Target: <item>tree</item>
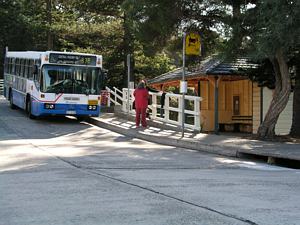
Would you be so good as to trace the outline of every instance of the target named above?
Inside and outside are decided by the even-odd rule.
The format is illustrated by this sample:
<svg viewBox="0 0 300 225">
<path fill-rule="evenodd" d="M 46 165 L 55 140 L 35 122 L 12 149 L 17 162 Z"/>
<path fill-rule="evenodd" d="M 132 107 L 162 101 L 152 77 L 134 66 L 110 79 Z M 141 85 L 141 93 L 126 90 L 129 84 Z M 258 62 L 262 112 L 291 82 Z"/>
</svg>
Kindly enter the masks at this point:
<svg viewBox="0 0 300 225">
<path fill-rule="evenodd" d="M 173 40 L 180 40 L 179 43 L 178 48 L 172 50 L 180 51 L 182 47 L 182 35 L 184 31 L 197 31 L 202 35 L 205 53 L 208 54 L 214 52 L 219 41 L 218 36 L 211 28 L 216 25 L 217 21 L 220 21 L 223 12 L 223 8 L 218 6 L 217 1 L 198 0 L 194 1 L 168 0 L 163 1 L 157 0 L 126 0 L 126 8 L 134 24 L 136 38 L 142 45 L 146 55 L 153 55 L 157 52 L 159 52 L 167 47 L 170 47 L 170 43 L 177 43 L 179 42 Z M 173 52 L 170 54 L 177 54 Z"/>
<path fill-rule="evenodd" d="M 243 55 L 247 54 L 260 61 L 267 59 L 271 62 L 273 74 L 275 78 L 274 87 L 273 98 L 267 113 L 263 121 L 258 130 L 258 137 L 263 139 L 268 138 L 273 138 L 275 134 L 275 126 L 280 114 L 284 109 L 288 101 L 291 89 L 289 68 L 288 63 L 293 55 L 293 53 L 299 51 L 296 46 L 299 46 L 299 3 L 295 1 L 290 1 L 280 0 L 275 2 L 270 0 L 261 0 L 245 1 L 250 4 L 244 4 L 240 1 L 235 2 L 231 0 L 225 0 L 222 2 L 233 5 L 233 16 L 229 27 L 231 30 L 230 35 L 230 39 L 227 45 L 226 51 L 227 55 L 234 55 L 238 54 Z M 264 74 L 258 74 L 258 80 L 262 80 L 265 84 L 270 78 L 270 76 L 265 76 L 265 71 Z M 236 8 L 240 7 L 241 12 Z M 288 31 L 293 30 L 293 32 Z"/>
<path fill-rule="evenodd" d="M 138 76 L 146 76 L 153 73 L 153 71 L 161 71 L 165 72 L 167 59 L 164 62 L 159 55 L 148 57 L 144 56 L 144 51 L 140 43 L 136 41 L 132 22 L 124 6 L 125 0 L 119 0 L 114 1 L 104 0 L 26 0 L 15 0 L 13 1 L 0 1 L 0 48 L 1 46 L 0 60 L 3 61 L 4 52 L 5 46 L 9 46 L 10 50 L 20 51 L 29 50 L 38 50 L 43 51 L 51 49 L 83 52 L 101 54 L 104 58 L 104 67 L 109 70 L 109 78 L 108 83 L 112 86 L 122 87 L 127 86 L 127 70 L 126 57 L 128 53 L 137 58 L 137 62 L 138 68 L 134 70 L 135 58 L 131 65 L 132 71 L 136 72 Z M 2 68 L 2 63 L 0 63 L 0 71 Z"/>
<path fill-rule="evenodd" d="M 32 38 L 30 26 L 26 17 L 24 17 L 24 2 L 21 0 L 16 0 L 14 1 L 0 1 L 0 57 L 0 61 L 3 62 L 5 47 L 8 46 L 12 50 L 21 50 L 31 45 L 32 41 Z M 3 63 L 0 63 L 0 78 L 3 74 Z"/>
<path fill-rule="evenodd" d="M 295 81 L 295 84 L 293 88 L 294 95 L 293 96 L 293 112 L 292 125 L 290 134 L 295 137 L 300 137 L 300 93 L 300 75 L 299 71 L 300 65 L 300 58 L 299 53 L 293 58 L 292 62 L 293 72 L 293 77 Z"/>
<path fill-rule="evenodd" d="M 263 122 L 258 129 L 258 137 L 263 138 L 273 138 L 275 134 L 275 126 L 280 114 L 284 109 L 288 101 L 291 90 L 290 76 L 288 64 L 289 59 L 289 55 L 295 51 L 296 46 L 299 46 L 299 37 L 300 33 L 299 24 L 299 3 L 296 1 L 291 1 L 279 0 L 275 2 L 270 0 L 258 0 L 253 10 L 255 17 L 255 19 L 251 21 L 249 30 L 251 34 L 247 37 L 251 38 L 247 46 L 254 47 L 250 49 L 255 51 L 257 58 L 268 58 L 272 63 L 275 76 L 275 87 L 272 100 L 269 108 Z M 288 32 L 292 30 L 294 32 Z"/>
</svg>

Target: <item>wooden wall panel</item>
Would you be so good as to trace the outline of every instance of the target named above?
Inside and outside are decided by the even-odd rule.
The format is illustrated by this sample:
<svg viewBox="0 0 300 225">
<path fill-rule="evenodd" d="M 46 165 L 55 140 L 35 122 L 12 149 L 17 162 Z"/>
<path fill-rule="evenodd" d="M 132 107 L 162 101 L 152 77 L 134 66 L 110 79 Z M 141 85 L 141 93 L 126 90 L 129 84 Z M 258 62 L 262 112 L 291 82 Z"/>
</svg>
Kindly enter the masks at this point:
<svg viewBox="0 0 300 225">
<path fill-rule="evenodd" d="M 260 126 L 261 114 L 260 116 L 261 108 L 261 102 L 260 104 L 261 98 L 261 89 L 262 88 L 258 87 L 257 83 L 253 83 L 253 99 L 252 103 L 253 107 L 253 133 L 256 134 L 259 126 Z"/>
<path fill-rule="evenodd" d="M 243 81 L 242 80 L 243 91 L 241 91 L 243 101 L 242 104 L 243 109 L 242 111 L 242 115 L 252 115 L 252 113 L 249 113 L 249 102 L 250 98 L 249 93 L 249 81 L 247 80 Z"/>
<path fill-rule="evenodd" d="M 226 97 L 227 93 L 226 95 L 225 82 L 220 82 L 219 87 L 219 110 L 221 110 L 225 111 Z"/>
<path fill-rule="evenodd" d="M 209 103 L 209 108 L 207 109 L 211 110 L 214 110 L 214 82 L 213 84 L 210 80 L 208 83 L 208 87 Z"/>
<path fill-rule="evenodd" d="M 231 111 L 232 113 L 233 109 L 233 83 L 231 82 L 226 82 L 226 93 L 227 91 L 226 100 L 226 109 L 227 111 Z"/>
<path fill-rule="evenodd" d="M 251 81 L 249 81 L 249 87 L 248 91 L 249 90 L 248 94 L 250 98 L 249 101 L 249 110 L 248 108 L 249 116 L 250 114 L 253 115 L 253 87 L 252 89 L 253 85 L 253 82 Z"/>
<path fill-rule="evenodd" d="M 208 81 L 201 81 L 200 83 L 200 87 L 201 97 L 204 99 L 201 102 L 201 110 L 208 110 L 209 108 L 209 102 L 208 87 Z"/>
</svg>

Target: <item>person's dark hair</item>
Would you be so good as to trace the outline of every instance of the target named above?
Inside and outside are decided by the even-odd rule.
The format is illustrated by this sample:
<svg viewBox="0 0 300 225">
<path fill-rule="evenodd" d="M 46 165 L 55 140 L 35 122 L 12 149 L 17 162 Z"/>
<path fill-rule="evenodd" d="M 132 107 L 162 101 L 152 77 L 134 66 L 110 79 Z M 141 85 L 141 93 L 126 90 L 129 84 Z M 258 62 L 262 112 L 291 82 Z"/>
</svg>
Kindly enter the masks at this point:
<svg viewBox="0 0 300 225">
<path fill-rule="evenodd" d="M 145 88 L 145 83 L 144 82 L 140 82 L 137 87 L 138 89 L 142 89 Z"/>
</svg>

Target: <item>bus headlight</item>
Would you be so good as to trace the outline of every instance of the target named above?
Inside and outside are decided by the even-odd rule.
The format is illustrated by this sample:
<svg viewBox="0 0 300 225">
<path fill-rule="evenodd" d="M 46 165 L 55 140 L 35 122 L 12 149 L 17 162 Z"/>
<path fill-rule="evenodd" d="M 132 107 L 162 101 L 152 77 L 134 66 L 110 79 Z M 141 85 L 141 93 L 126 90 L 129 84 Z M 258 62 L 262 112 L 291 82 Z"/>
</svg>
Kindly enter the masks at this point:
<svg viewBox="0 0 300 225">
<path fill-rule="evenodd" d="M 88 110 L 93 111 L 97 110 L 97 105 L 88 105 L 87 109 L 88 107 Z"/>
<path fill-rule="evenodd" d="M 55 109 L 55 104 L 45 103 L 44 106 L 45 109 L 51 109 L 49 110 Z"/>
</svg>

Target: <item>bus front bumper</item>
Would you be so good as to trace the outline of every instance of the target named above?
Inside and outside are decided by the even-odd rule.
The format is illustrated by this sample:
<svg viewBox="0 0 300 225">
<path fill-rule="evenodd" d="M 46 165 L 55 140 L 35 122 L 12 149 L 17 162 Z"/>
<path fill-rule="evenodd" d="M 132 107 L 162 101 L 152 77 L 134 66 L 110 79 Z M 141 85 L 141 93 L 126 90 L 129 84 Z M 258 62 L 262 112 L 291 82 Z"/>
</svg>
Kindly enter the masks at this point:
<svg viewBox="0 0 300 225">
<path fill-rule="evenodd" d="M 89 105 L 81 104 L 54 104 L 50 103 L 32 102 L 32 114 L 36 116 L 57 115 L 61 115 L 82 116 L 90 116 L 92 117 L 99 116 L 100 110 L 100 105 L 89 107 Z"/>
</svg>

